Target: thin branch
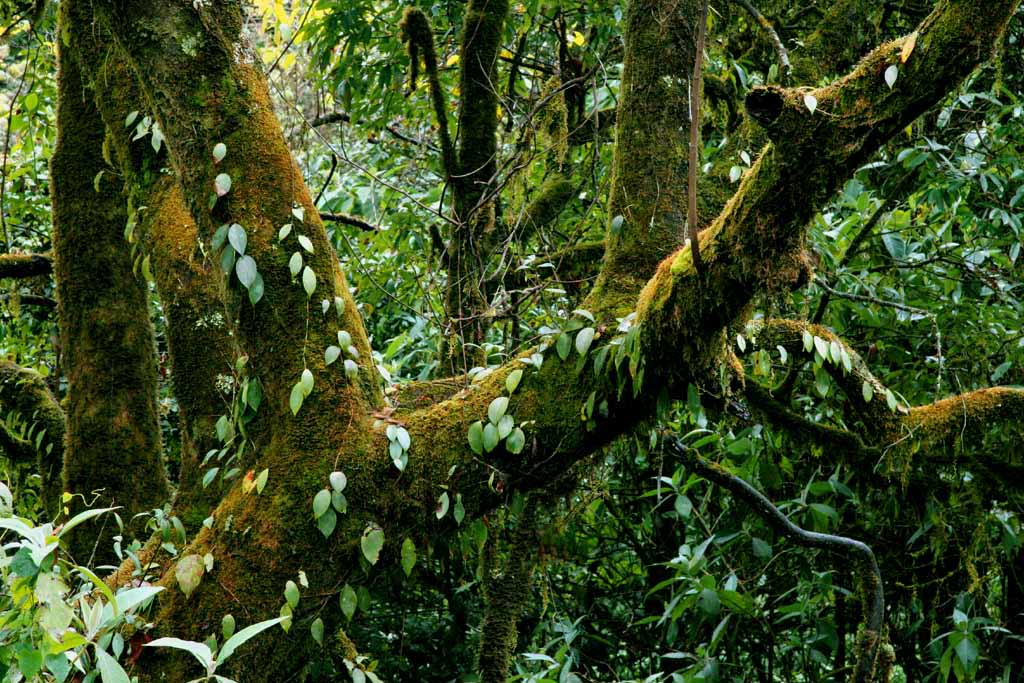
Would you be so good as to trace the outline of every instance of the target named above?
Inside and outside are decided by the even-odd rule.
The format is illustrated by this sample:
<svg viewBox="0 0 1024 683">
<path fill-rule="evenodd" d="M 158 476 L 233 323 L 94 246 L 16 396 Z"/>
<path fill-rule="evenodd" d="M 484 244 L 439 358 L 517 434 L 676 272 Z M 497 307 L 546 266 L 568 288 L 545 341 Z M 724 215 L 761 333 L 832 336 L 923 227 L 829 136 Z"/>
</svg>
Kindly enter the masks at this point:
<svg viewBox="0 0 1024 683">
<path fill-rule="evenodd" d="M 865 650 L 857 664 L 854 682 L 868 683 L 874 679 L 884 623 L 884 594 L 881 574 L 873 552 L 870 547 L 861 541 L 841 536 L 807 531 L 797 526 L 760 492 L 740 477 L 732 474 L 720 465 L 707 461 L 674 436 L 666 439 L 666 448 L 696 474 L 729 491 L 749 505 L 753 511 L 778 533 L 800 546 L 825 550 L 851 560 L 858 577 L 865 606 Z M 877 680 L 885 680 L 884 675 Z"/>
<path fill-rule="evenodd" d="M 708 4 L 708 0 L 703 0 L 698 20 L 696 46 L 693 73 L 690 85 L 690 129 L 688 178 L 688 203 L 687 238 L 690 243 L 692 257 L 695 270 L 699 279 L 703 274 L 703 264 L 701 259 L 698 235 L 697 188 L 697 169 L 699 162 L 700 118 L 702 91 L 702 70 L 706 31 Z"/>
<path fill-rule="evenodd" d="M 346 213 L 320 212 L 320 217 L 322 221 L 340 223 L 356 227 L 368 232 L 374 232 L 379 231 L 379 227 L 374 225 L 363 219 Z"/>
<path fill-rule="evenodd" d="M 786 76 L 792 74 L 792 66 L 786 49 L 778 34 L 771 23 L 764 16 L 758 9 L 747 0 L 733 0 L 750 14 L 758 25 L 768 34 L 769 39 L 777 53 Z"/>
</svg>

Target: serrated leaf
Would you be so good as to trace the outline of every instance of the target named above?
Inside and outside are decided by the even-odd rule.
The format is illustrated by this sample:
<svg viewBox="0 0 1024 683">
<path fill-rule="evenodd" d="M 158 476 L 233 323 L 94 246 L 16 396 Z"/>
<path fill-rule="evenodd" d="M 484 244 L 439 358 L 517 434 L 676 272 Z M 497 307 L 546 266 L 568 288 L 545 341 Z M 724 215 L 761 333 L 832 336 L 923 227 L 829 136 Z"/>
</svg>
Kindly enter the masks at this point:
<svg viewBox="0 0 1024 683">
<path fill-rule="evenodd" d="M 468 442 L 473 452 L 479 455 L 483 454 L 483 425 L 481 421 L 476 421 L 469 426 L 467 436 Z"/>
<path fill-rule="evenodd" d="M 312 243 L 310 239 L 305 235 L 299 234 L 297 239 L 301 247 L 310 253 L 314 253 L 314 248 Z"/>
<path fill-rule="evenodd" d="M 310 267 L 306 266 L 303 270 L 302 278 L 303 288 L 310 298 L 315 291 L 317 282 L 315 272 Z"/>
<path fill-rule="evenodd" d="M 509 403 L 508 397 L 500 396 L 491 401 L 488 408 L 488 417 L 491 423 L 496 425 L 502 417 L 506 414 Z"/>
<path fill-rule="evenodd" d="M 217 143 L 214 147 L 212 153 L 213 158 L 215 163 L 219 163 L 225 158 L 227 151 L 227 146 L 223 143 Z"/>
<path fill-rule="evenodd" d="M 899 70 L 898 66 L 895 63 L 887 67 L 884 73 L 884 81 L 891 90 L 893 88 L 898 76 Z"/>
<path fill-rule="evenodd" d="M 332 345 L 327 347 L 325 351 L 324 357 L 326 365 L 330 365 L 336 361 L 340 357 L 341 353 L 341 348 L 337 346 Z"/>
<path fill-rule="evenodd" d="M 227 173 L 221 173 L 216 176 L 214 186 L 215 184 L 215 192 L 218 197 L 222 197 L 231 191 L 232 183 L 232 179 Z"/>
<path fill-rule="evenodd" d="M 443 492 L 439 497 L 437 501 L 437 505 L 435 507 L 435 515 L 438 520 L 442 519 L 448 512 L 450 504 L 449 496 L 447 492 Z"/>
<path fill-rule="evenodd" d="M 257 274 L 257 266 L 255 260 L 246 254 L 236 261 L 235 268 L 235 272 L 241 284 L 248 289 L 255 281 Z"/>
<path fill-rule="evenodd" d="M 406 577 L 410 576 L 417 559 L 417 555 L 415 545 L 411 538 L 406 537 L 401 548 L 401 565 Z"/>
<path fill-rule="evenodd" d="M 366 527 L 360 540 L 360 544 L 363 555 L 371 565 L 376 564 L 379 559 L 379 555 L 384 543 L 384 534 L 382 528 L 372 524 Z"/>
</svg>

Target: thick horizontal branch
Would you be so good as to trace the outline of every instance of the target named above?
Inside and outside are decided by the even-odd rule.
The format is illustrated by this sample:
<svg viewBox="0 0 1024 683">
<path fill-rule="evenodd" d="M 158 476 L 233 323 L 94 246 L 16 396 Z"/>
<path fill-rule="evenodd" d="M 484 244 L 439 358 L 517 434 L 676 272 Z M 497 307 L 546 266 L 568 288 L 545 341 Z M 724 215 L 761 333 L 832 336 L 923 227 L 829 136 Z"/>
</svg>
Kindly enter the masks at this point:
<svg viewBox="0 0 1024 683">
<path fill-rule="evenodd" d="M 637 313 L 644 327 L 644 349 L 649 365 L 659 369 L 677 366 L 680 361 L 699 360 L 727 326 L 741 321 L 752 298 L 760 293 L 783 291 L 806 279 L 809 265 L 803 253 L 807 227 L 816 210 L 885 143 L 943 97 L 990 54 L 1019 0 L 1002 0 L 979 5 L 971 0 L 944 0 L 911 36 L 884 45 L 871 52 L 850 75 L 814 92 L 761 88 L 748 97 L 747 107 L 772 140 L 742 180 L 741 186 L 712 225 L 701 233 L 701 252 L 707 262 L 706 277 L 697 277 L 688 249 L 680 249 L 663 261 L 641 295 Z M 892 89 L 886 84 L 885 71 L 896 64 L 900 74 Z M 812 113 L 804 98 L 813 93 L 818 105 Z"/>
<path fill-rule="evenodd" d="M 0 301 L 9 302 L 16 299 L 18 304 L 31 306 L 41 308 L 48 312 L 56 308 L 57 304 L 56 300 L 44 296 L 28 294 L 0 294 Z"/>
<path fill-rule="evenodd" d="M 0 254 L 0 278 L 25 278 L 50 274 L 52 270 L 52 257 L 44 254 Z"/>
</svg>

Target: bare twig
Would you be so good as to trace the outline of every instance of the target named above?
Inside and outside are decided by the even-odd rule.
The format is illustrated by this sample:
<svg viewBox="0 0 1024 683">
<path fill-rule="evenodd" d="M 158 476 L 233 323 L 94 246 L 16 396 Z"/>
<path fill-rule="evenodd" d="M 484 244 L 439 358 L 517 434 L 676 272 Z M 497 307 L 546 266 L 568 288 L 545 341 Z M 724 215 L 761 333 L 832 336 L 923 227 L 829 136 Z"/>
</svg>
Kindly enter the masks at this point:
<svg viewBox="0 0 1024 683">
<path fill-rule="evenodd" d="M 687 237 L 690 242 L 693 263 L 698 276 L 703 275 L 703 264 L 701 260 L 697 223 L 698 219 L 697 208 L 697 168 L 699 163 L 700 121 L 702 70 L 708 7 L 708 1 L 704 0 L 701 5 L 701 10 L 698 21 L 696 47 L 693 74 L 690 85 L 690 132 L 688 180 L 688 206 Z"/>
<path fill-rule="evenodd" d="M 792 67 L 787 51 L 774 27 L 763 15 L 760 11 L 747 0 L 734 0 L 752 16 L 755 21 L 768 35 L 770 41 L 778 54 L 779 60 L 787 76 L 792 72 Z"/>
</svg>

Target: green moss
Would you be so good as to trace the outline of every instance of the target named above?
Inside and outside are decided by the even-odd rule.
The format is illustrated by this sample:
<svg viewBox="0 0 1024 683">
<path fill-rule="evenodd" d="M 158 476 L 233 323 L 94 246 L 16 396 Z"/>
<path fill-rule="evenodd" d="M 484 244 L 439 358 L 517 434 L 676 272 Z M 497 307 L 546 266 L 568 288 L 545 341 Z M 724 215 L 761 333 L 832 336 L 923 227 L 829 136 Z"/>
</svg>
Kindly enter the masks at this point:
<svg viewBox="0 0 1024 683">
<path fill-rule="evenodd" d="M 42 480 L 41 486 L 45 507 L 49 514 L 55 515 L 59 508 L 62 490 L 61 479 L 64 447 L 65 419 L 63 411 L 40 374 L 30 369 L 21 367 L 9 361 L 0 360 L 0 416 L 6 417 L 13 414 L 32 427 L 33 443 L 27 444 L 35 455 L 37 470 Z M 34 439 L 39 438 L 37 446 Z"/>
<path fill-rule="evenodd" d="M 161 454 L 155 347 L 148 309 L 148 285 L 133 273 L 132 255 L 122 235 L 127 216 L 117 175 L 108 172 L 99 177 L 99 193 L 92 184 L 100 171 L 110 171 L 102 157 L 106 129 L 75 62 L 62 47 L 58 83 L 57 143 L 51 160 L 54 230 L 54 269 L 59 307 L 61 342 L 68 379 L 66 448 L 64 452 L 64 489 L 83 496 L 92 504 L 121 506 L 124 520 L 163 504 L 170 497 Z M 85 525 L 73 531 L 70 546 L 76 558 L 88 559 L 98 538 L 98 558 L 112 558 L 110 538 L 116 531 L 108 527 L 101 537 L 93 526 Z M 95 491 L 103 492 L 93 501 Z"/>
</svg>

